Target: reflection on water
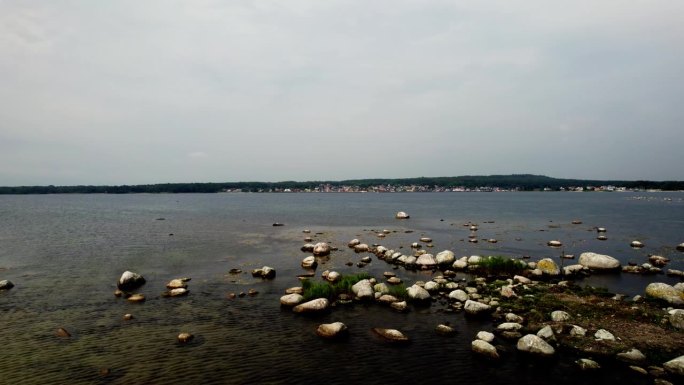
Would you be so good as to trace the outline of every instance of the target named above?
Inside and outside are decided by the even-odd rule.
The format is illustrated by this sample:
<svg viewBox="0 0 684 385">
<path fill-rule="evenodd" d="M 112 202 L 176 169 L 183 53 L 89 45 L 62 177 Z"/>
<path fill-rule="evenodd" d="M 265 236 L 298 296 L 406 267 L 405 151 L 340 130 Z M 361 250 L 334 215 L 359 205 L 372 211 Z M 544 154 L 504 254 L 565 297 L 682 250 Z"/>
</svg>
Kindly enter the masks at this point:
<svg viewBox="0 0 684 385">
<path fill-rule="evenodd" d="M 401 315 L 379 305 L 367 304 L 338 308 L 323 316 L 304 317 L 280 308 L 277 301 L 287 287 L 298 285 L 304 229 L 311 229 L 314 241 L 326 241 L 340 248 L 317 270 L 334 269 L 344 274 L 360 270 L 345 263 L 362 258 L 345 247 L 351 238 L 406 251 L 422 234 L 432 237 L 436 252 L 449 248 L 458 255 L 487 254 L 557 258 L 561 250 L 546 247 L 547 240 L 562 240 L 567 255 L 590 251 L 612 255 L 624 262 L 645 262 L 647 254 L 661 254 L 671 259 L 670 267 L 684 269 L 684 257 L 673 248 L 684 240 L 684 204 L 679 193 L 653 195 L 672 199 L 630 199 L 626 194 L 519 193 L 475 193 L 471 194 L 275 194 L 0 196 L 0 279 L 11 279 L 17 287 L 0 295 L 0 341 L 0 383 L 321 383 L 357 383 L 420 382 L 457 380 L 464 383 L 598 383 L 616 378 L 626 383 L 640 383 L 621 368 L 603 371 L 586 378 L 572 367 L 573 356 L 562 356 L 549 362 L 518 356 L 510 344 L 501 363 L 484 362 L 470 353 L 470 342 L 478 330 L 493 330 L 490 322 L 469 320 L 438 303 Z M 652 280 L 675 282 L 664 275 L 644 277 L 620 274 L 590 277 L 586 282 L 629 294 L 639 293 Z M 148 297 L 144 304 L 133 304 L 113 296 L 116 280 L 125 269 L 142 273 L 149 281 L 140 291 Z M 349 325 L 350 338 L 333 343 L 319 339 L 314 332 L 319 323 L 341 321 Z M 406 346 L 388 346 L 372 334 L 372 326 L 402 329 L 413 341 Z M 190 276 L 188 297 L 162 298 L 168 279 Z M 277 279 L 265 282 L 252 278 L 248 271 L 266 264 L 277 269 Z M 498 243 L 469 243 L 467 222 L 479 223 L 478 238 L 496 238 Z M 442 337 L 433 332 L 436 324 L 449 321 L 459 331 L 455 337 Z M 399 270 L 394 271 L 406 282 L 430 279 L 430 273 Z M 375 258 L 365 269 L 377 277 L 392 267 Z M 179 345 L 175 338 L 180 331 L 189 331 L 198 337 L 189 345 Z M 259 295 L 228 300 L 227 293 L 245 292 L 253 287 Z M 608 227 L 608 241 L 596 240 L 595 226 Z M 72 339 L 60 339 L 53 334 L 59 326 L 71 331 Z M 393 214 L 401 210 L 412 215 L 409 221 L 396 221 Z M 628 243 L 637 238 L 646 244 L 645 249 L 632 250 Z M 382 239 L 374 235 L 385 228 L 393 231 Z M 227 273 L 233 267 L 245 272 L 236 276 Z M 123 321 L 124 313 L 134 314 L 134 320 Z M 285 223 L 284 227 L 272 227 L 273 222 Z M 583 224 L 570 224 L 580 218 Z"/>
</svg>

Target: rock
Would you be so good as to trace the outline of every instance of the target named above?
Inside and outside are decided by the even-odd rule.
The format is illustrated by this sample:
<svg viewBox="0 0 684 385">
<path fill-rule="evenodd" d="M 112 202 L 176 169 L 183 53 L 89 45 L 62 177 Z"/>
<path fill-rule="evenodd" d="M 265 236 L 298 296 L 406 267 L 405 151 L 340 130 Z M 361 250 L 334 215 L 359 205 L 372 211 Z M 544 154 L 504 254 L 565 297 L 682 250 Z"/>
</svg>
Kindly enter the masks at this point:
<svg viewBox="0 0 684 385">
<path fill-rule="evenodd" d="M 584 371 L 591 370 L 595 370 L 600 369 L 600 365 L 596 362 L 592 360 L 584 358 L 583 358 L 576 361 L 575 362 L 581 370 L 586 370 Z"/>
<path fill-rule="evenodd" d="M 670 260 L 669 259 L 662 256 L 656 255 L 650 255 L 649 257 L 649 261 L 652 265 L 656 266 L 661 267 L 665 266 Z"/>
<path fill-rule="evenodd" d="M 390 304 L 390 307 L 395 310 L 402 312 L 407 310 L 408 306 L 408 305 L 406 301 L 403 301 L 399 302 L 394 302 Z"/>
<path fill-rule="evenodd" d="M 407 293 L 410 299 L 420 301 L 430 300 L 430 295 L 428 291 L 421 287 L 415 284 L 413 285 L 407 289 Z"/>
<path fill-rule="evenodd" d="M 453 268 L 456 270 L 462 270 L 468 267 L 467 259 L 460 259 L 453 262 L 452 267 Z"/>
<path fill-rule="evenodd" d="M 237 268 L 233 268 L 229 270 L 229 274 L 233 275 L 242 273 L 242 270 Z"/>
<path fill-rule="evenodd" d="M 599 254 L 591 252 L 585 252 L 580 255 L 579 260 L 579 264 L 588 268 L 592 270 L 614 270 L 618 269 L 622 266 L 619 261 L 611 256 Z"/>
<path fill-rule="evenodd" d="M 517 297 L 517 295 L 513 289 L 514 288 L 510 285 L 505 285 L 507 286 L 502 286 L 500 290 L 500 293 L 502 297 L 507 298 Z"/>
<path fill-rule="evenodd" d="M 501 324 L 497 326 L 497 330 L 500 331 L 517 331 L 521 329 L 522 329 L 522 325 L 518 323 L 512 322 L 507 322 Z"/>
<path fill-rule="evenodd" d="M 428 243 L 432 242 L 432 238 L 428 237 L 421 237 L 419 240 L 419 241 L 424 243 Z"/>
<path fill-rule="evenodd" d="M 386 304 L 391 304 L 399 301 L 399 299 L 393 296 L 388 294 L 380 295 L 380 293 L 376 293 L 377 296 L 378 294 L 377 300 L 378 302 Z"/>
<path fill-rule="evenodd" d="M 680 244 L 676 246 L 676 250 L 682 252 L 684 252 L 684 243 L 680 243 Z"/>
<path fill-rule="evenodd" d="M 547 245 L 551 247 L 561 247 L 563 243 L 557 240 L 552 240 L 547 242 Z"/>
<path fill-rule="evenodd" d="M 464 308 L 467 314 L 474 315 L 480 315 L 489 313 L 493 309 L 489 305 L 479 302 L 471 300 L 467 300 L 465 303 Z"/>
<path fill-rule="evenodd" d="M 598 235 L 597 238 L 599 240 L 604 241 L 608 239 L 607 236 L 603 235 Z"/>
<path fill-rule="evenodd" d="M 479 354 L 492 359 L 498 359 L 499 355 L 496 348 L 488 342 L 481 339 L 477 339 L 472 341 L 471 345 L 472 351 Z"/>
<path fill-rule="evenodd" d="M 402 280 L 397 277 L 390 277 L 387 281 L 387 283 L 393 285 L 397 285 L 403 282 L 402 281 Z"/>
<path fill-rule="evenodd" d="M 373 290 L 377 293 L 384 294 L 388 294 L 389 292 L 389 287 L 384 283 L 378 283 L 373 286 Z"/>
<path fill-rule="evenodd" d="M 55 332 L 55 334 L 57 337 L 64 338 L 70 338 L 71 336 L 71 334 L 64 328 L 59 327 Z"/>
<path fill-rule="evenodd" d="M 435 259 L 436 263 L 443 266 L 443 265 L 447 265 L 452 264 L 455 262 L 455 257 L 453 252 L 448 250 L 444 250 L 435 255 Z"/>
<path fill-rule="evenodd" d="M 525 352 L 538 355 L 545 356 L 550 356 L 555 353 L 555 349 L 545 341 L 541 338 L 535 335 L 529 334 L 519 339 L 516 346 L 519 351 Z"/>
<path fill-rule="evenodd" d="M 569 334 L 572 336 L 584 337 L 586 334 L 587 330 L 581 327 L 576 325 L 572 325 L 571 330 L 570 328 Z"/>
<path fill-rule="evenodd" d="M 341 277 L 341 274 L 335 271 L 332 271 L 330 272 L 324 276 L 325 279 L 330 282 L 334 282 L 338 281 Z"/>
<path fill-rule="evenodd" d="M 569 321 L 571 317 L 567 312 L 558 310 L 559 311 L 553 311 L 551 314 L 551 320 L 555 322 L 564 322 Z"/>
<path fill-rule="evenodd" d="M 598 340 L 602 340 L 615 341 L 615 338 L 613 334 L 608 331 L 604 329 L 599 329 L 594 335 L 595 339 Z"/>
<path fill-rule="evenodd" d="M 468 300 L 468 294 L 462 290 L 458 289 L 449 293 L 448 297 L 451 299 L 458 300 L 456 301 L 464 302 Z"/>
<path fill-rule="evenodd" d="M 643 248 L 645 246 L 642 242 L 635 240 L 630 243 L 630 247 L 635 248 Z"/>
<path fill-rule="evenodd" d="M 134 294 L 127 298 L 128 301 L 136 303 L 144 302 L 145 300 L 145 296 L 142 294 Z"/>
<path fill-rule="evenodd" d="M 663 364 L 663 367 L 669 372 L 680 376 L 684 376 L 684 355 L 678 357 Z"/>
<path fill-rule="evenodd" d="M 191 333 L 185 332 L 181 332 L 177 337 L 178 342 L 181 343 L 187 343 L 191 341 L 194 337 Z"/>
<path fill-rule="evenodd" d="M 452 327 L 448 325 L 444 324 L 439 324 L 436 328 L 436 330 L 437 334 L 444 335 L 452 335 L 456 333 L 456 330 Z"/>
<path fill-rule="evenodd" d="M 382 337 L 386 340 L 392 342 L 406 342 L 410 339 L 397 329 L 372 328 L 371 330 L 375 333 Z"/>
<path fill-rule="evenodd" d="M 514 322 L 522 324 L 524 321 L 523 317 L 520 316 L 513 313 L 507 313 L 505 316 L 506 321 L 509 322 Z"/>
<path fill-rule="evenodd" d="M 327 309 L 329 305 L 329 301 L 324 298 L 318 298 L 298 305 L 293 308 L 294 313 L 306 313 L 319 312 L 323 311 Z"/>
<path fill-rule="evenodd" d="M 641 352 L 637 349 L 634 348 L 626 352 L 618 353 L 616 356 L 617 359 L 624 362 L 635 364 L 640 364 L 646 362 L 646 356 Z"/>
<path fill-rule="evenodd" d="M 281 297 L 280 300 L 281 305 L 286 306 L 290 306 L 290 307 L 298 305 L 304 301 L 304 297 L 300 294 L 294 293 L 290 294 L 288 294 Z"/>
<path fill-rule="evenodd" d="M 276 270 L 272 268 L 267 266 L 263 266 L 262 268 L 252 270 L 252 273 L 251 273 L 253 277 L 259 277 L 263 279 L 271 279 L 275 278 L 276 274 Z"/>
<path fill-rule="evenodd" d="M 132 320 L 134 318 L 132 314 L 128 313 L 124 315 L 123 318 L 126 321 Z"/>
<path fill-rule="evenodd" d="M 310 243 L 305 243 L 300 249 L 301 251 L 306 252 L 313 252 L 314 248 L 314 245 Z"/>
<path fill-rule="evenodd" d="M 583 265 L 579 264 L 573 264 L 575 265 L 571 265 L 563 267 L 563 274 L 567 276 L 571 276 L 576 274 L 580 272 L 586 268 Z"/>
<path fill-rule="evenodd" d="M 330 339 L 339 338 L 348 335 L 348 328 L 344 323 L 340 322 L 333 322 L 335 323 L 323 324 L 319 325 L 316 330 L 316 334 L 321 337 Z"/>
<path fill-rule="evenodd" d="M 431 269 L 436 267 L 437 263 L 433 255 L 429 254 L 423 254 L 418 257 L 415 263 L 417 265 L 422 268 L 427 269 Z"/>
<path fill-rule="evenodd" d="M 121 290 L 128 291 L 136 289 L 141 286 L 145 283 L 144 277 L 139 274 L 129 271 L 125 271 L 121 276 L 116 286 Z"/>
<path fill-rule="evenodd" d="M 548 275 L 554 276 L 560 274 L 560 270 L 558 266 L 551 258 L 545 258 L 537 262 L 536 268 L 542 271 L 543 274 Z"/>
<path fill-rule="evenodd" d="M 469 257 L 468 257 L 467 261 L 468 265 L 475 265 L 479 264 L 482 260 L 482 257 L 477 255 L 473 255 Z"/>
<path fill-rule="evenodd" d="M 178 288 L 177 288 L 169 290 L 166 294 L 167 296 L 171 297 L 175 297 L 187 295 L 189 292 L 190 291 L 185 288 L 182 287 Z"/>
<path fill-rule="evenodd" d="M 645 369 L 638 366 L 630 365 L 629 368 L 635 372 L 636 372 L 642 375 L 648 375 L 648 373 Z"/>
<path fill-rule="evenodd" d="M 352 292 L 354 293 L 357 299 L 361 300 L 374 299 L 374 291 L 369 279 L 365 279 L 358 282 L 351 287 Z"/>
<path fill-rule="evenodd" d="M 483 331 L 479 331 L 476 336 L 477 338 L 486 342 L 490 343 L 494 340 L 495 336 L 494 334 L 489 332 Z"/>
<path fill-rule="evenodd" d="M 548 325 L 546 325 L 546 326 L 539 330 L 536 335 L 541 338 L 545 339 L 546 340 L 554 339 L 555 335 L 552 328 Z"/>
<path fill-rule="evenodd" d="M 684 293 L 665 283 L 656 282 L 648 285 L 645 290 L 646 295 L 650 297 L 658 299 L 663 300 L 673 305 L 679 305 L 684 304 Z"/>
<path fill-rule="evenodd" d="M 7 280 L 4 280 L 0 281 L 0 290 L 8 290 L 14 287 L 14 285 L 11 281 Z"/>
<path fill-rule="evenodd" d="M 677 329 L 681 329 L 680 330 L 684 329 L 684 310 L 680 309 L 673 309 L 668 312 L 669 316 L 669 321 L 671 325 Z"/>
<path fill-rule="evenodd" d="M 285 290 L 286 293 L 289 294 L 302 294 L 303 292 L 303 287 L 299 286 L 297 287 L 292 287 Z"/>
<path fill-rule="evenodd" d="M 314 256 L 326 256 L 330 254 L 331 250 L 331 248 L 327 243 L 323 242 L 319 242 L 314 245 L 313 252 Z"/>
<path fill-rule="evenodd" d="M 398 212 L 397 212 L 395 216 L 396 219 L 408 219 L 411 217 L 408 214 L 402 211 Z"/>
<path fill-rule="evenodd" d="M 317 262 L 315 257 L 313 256 L 309 256 L 305 258 L 304 258 L 301 263 L 301 266 L 306 269 L 312 269 L 316 267 L 317 266 Z"/>
<path fill-rule="evenodd" d="M 166 286 L 169 290 L 170 289 L 187 288 L 187 285 L 184 280 L 180 279 L 174 279 L 170 281 L 166 284 Z"/>
<path fill-rule="evenodd" d="M 362 258 L 361 257 L 361 262 L 366 263 L 366 264 L 372 262 L 372 260 L 370 256 L 366 256 Z"/>
<path fill-rule="evenodd" d="M 528 284 L 532 282 L 530 279 L 523 276 L 517 275 L 516 274 L 513 278 L 514 281 L 517 281 L 522 284 Z"/>
<path fill-rule="evenodd" d="M 348 246 L 349 248 L 353 248 L 357 245 L 361 243 L 359 240 L 360 239 L 352 239 L 349 243 L 348 241 Z"/>
<path fill-rule="evenodd" d="M 425 283 L 424 288 L 425 289 L 429 292 L 434 292 L 438 290 L 439 290 L 440 286 L 437 282 L 431 281 L 429 281 Z"/>
<path fill-rule="evenodd" d="M 357 253 L 368 252 L 370 249 L 368 245 L 363 243 L 359 244 L 358 243 L 355 247 L 354 245 L 354 251 Z"/>
</svg>

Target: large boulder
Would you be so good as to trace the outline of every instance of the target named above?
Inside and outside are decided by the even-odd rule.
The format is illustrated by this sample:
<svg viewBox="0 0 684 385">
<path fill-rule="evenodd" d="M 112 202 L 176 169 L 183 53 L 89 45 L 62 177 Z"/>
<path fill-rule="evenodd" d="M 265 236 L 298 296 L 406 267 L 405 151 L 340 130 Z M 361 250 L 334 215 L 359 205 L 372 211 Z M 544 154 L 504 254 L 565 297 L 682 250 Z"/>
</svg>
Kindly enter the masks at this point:
<svg viewBox="0 0 684 385">
<path fill-rule="evenodd" d="M 7 280 L 4 280 L 0 281 L 0 290 L 8 290 L 14 287 L 14 285 L 11 281 Z"/>
<path fill-rule="evenodd" d="M 611 256 L 599 254 L 591 252 L 585 252 L 580 255 L 579 260 L 579 264 L 588 268 L 592 270 L 614 270 L 618 269 L 622 266 L 619 261 Z"/>
<path fill-rule="evenodd" d="M 645 290 L 646 295 L 650 297 L 662 300 L 674 305 L 679 305 L 684 304 L 684 293 L 676 289 L 672 286 L 665 283 L 657 282 L 648 285 Z"/>
<path fill-rule="evenodd" d="M 348 330 L 346 325 L 341 322 L 336 322 L 328 324 L 320 324 L 316 331 L 316 334 L 322 337 L 331 339 L 335 338 L 339 338 L 346 335 Z"/>
<path fill-rule="evenodd" d="M 373 288 L 371 283 L 367 278 L 358 282 L 352 286 L 351 290 L 355 294 L 356 298 L 363 300 L 368 299 L 374 299 L 374 293 Z"/>
<path fill-rule="evenodd" d="M 532 334 L 528 334 L 519 339 L 516 346 L 518 350 L 529 353 L 544 356 L 550 356 L 555 353 L 555 349 L 545 341 L 541 338 L 537 336 Z"/>
<path fill-rule="evenodd" d="M 407 289 L 407 293 L 410 299 L 418 301 L 425 301 L 430 299 L 430 295 L 428 291 L 423 288 L 415 284 L 413 285 Z"/>
<path fill-rule="evenodd" d="M 489 305 L 481 303 L 477 301 L 469 300 L 465 301 L 464 309 L 468 315 L 480 315 L 489 313 L 493 309 Z"/>
<path fill-rule="evenodd" d="M 684 355 L 678 357 L 663 364 L 663 367 L 669 372 L 680 376 L 684 376 Z"/>
<path fill-rule="evenodd" d="M 301 304 L 294 307 L 293 310 L 296 313 L 306 313 L 319 312 L 323 311 L 327 309 L 329 305 L 329 301 L 324 298 L 319 298 Z"/>
<path fill-rule="evenodd" d="M 448 250 L 444 250 L 436 255 L 435 258 L 436 263 L 440 265 L 444 265 L 453 264 L 455 260 L 455 256 L 453 252 Z"/>
<path fill-rule="evenodd" d="M 117 283 L 117 287 L 121 290 L 126 291 L 134 290 L 141 286 L 146 282 L 143 276 L 139 274 L 129 271 L 125 271 L 121 276 Z"/>
<path fill-rule="evenodd" d="M 330 254 L 331 250 L 331 248 L 327 243 L 323 242 L 319 242 L 314 245 L 313 252 L 314 256 L 326 256 Z"/>
<path fill-rule="evenodd" d="M 489 358 L 494 359 L 498 359 L 499 355 L 496 348 L 488 342 L 481 339 L 477 339 L 471 342 L 471 347 L 473 352 L 477 353 Z"/>
<path fill-rule="evenodd" d="M 545 258 L 536 263 L 536 268 L 539 269 L 543 274 L 548 275 L 555 276 L 560 274 L 560 269 L 556 263 L 551 258 Z"/>
</svg>

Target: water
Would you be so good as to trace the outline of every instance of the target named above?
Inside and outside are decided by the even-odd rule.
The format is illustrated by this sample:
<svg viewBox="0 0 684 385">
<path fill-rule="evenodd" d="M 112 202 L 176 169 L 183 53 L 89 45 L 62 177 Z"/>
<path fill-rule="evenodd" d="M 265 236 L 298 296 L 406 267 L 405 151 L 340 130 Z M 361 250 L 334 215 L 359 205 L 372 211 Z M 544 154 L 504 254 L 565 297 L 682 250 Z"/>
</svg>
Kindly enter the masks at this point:
<svg viewBox="0 0 684 385">
<path fill-rule="evenodd" d="M 546 246 L 547 240 L 562 240 L 567 255 L 590 251 L 612 255 L 624 262 L 645 262 L 648 254 L 661 254 L 672 260 L 668 268 L 684 269 L 684 255 L 674 248 L 684 240 L 684 193 L 418 193 L 414 194 L 257 194 L 0 196 L 0 279 L 11 279 L 17 287 L 0 295 L 0 383 L 15 384 L 57 383 L 218 383 L 369 383 L 453 381 L 476 384 L 519 383 L 597 383 L 618 377 L 627 384 L 641 381 L 619 370 L 606 370 L 586 378 L 574 369 L 568 356 L 540 362 L 509 352 L 500 363 L 486 362 L 470 353 L 470 342 L 478 330 L 493 330 L 492 322 L 469 320 L 461 314 L 444 313 L 438 304 L 399 315 L 380 305 L 369 304 L 338 308 L 323 316 L 303 317 L 280 308 L 279 298 L 287 287 L 298 286 L 304 229 L 310 229 L 315 241 L 326 241 L 340 248 L 317 272 L 331 268 L 343 274 L 361 270 L 344 264 L 361 258 L 344 246 L 351 238 L 405 250 L 423 234 L 432 237 L 436 252 L 448 248 L 458 256 L 475 254 L 558 258 L 560 251 Z M 595 275 L 583 282 L 631 295 L 641 293 L 650 281 L 677 282 L 663 275 L 643 277 L 626 274 Z M 142 273 L 149 281 L 141 290 L 148 298 L 144 304 L 132 304 L 113 296 L 116 280 L 125 269 Z M 341 321 L 350 327 L 349 340 L 333 343 L 321 340 L 313 333 L 319 323 Z M 402 329 L 413 341 L 407 346 L 388 346 L 369 332 L 373 326 Z M 191 277 L 189 297 L 161 298 L 165 283 L 175 277 Z M 463 223 L 478 222 L 480 238 L 496 238 L 498 243 L 467 243 L 468 229 Z M 255 280 L 247 272 L 267 264 L 278 271 L 274 281 Z M 448 321 L 458 329 L 457 337 L 436 336 L 435 325 Z M 428 272 L 395 271 L 407 283 L 431 278 Z M 392 267 L 375 258 L 364 270 L 378 277 Z M 191 331 L 197 339 L 183 347 L 174 341 L 180 331 Z M 247 292 L 250 287 L 259 291 L 257 296 L 228 300 L 227 293 Z M 608 228 L 608 241 L 596 241 L 596 226 Z M 71 331 L 72 338 L 65 340 L 53 336 L 59 326 Z M 408 222 L 393 219 L 398 210 L 412 215 Z M 373 235 L 382 228 L 394 231 L 382 240 Z M 647 245 L 638 251 L 628 246 L 636 238 Z M 240 268 L 246 273 L 234 276 L 227 273 L 232 268 Z M 126 312 L 135 315 L 131 322 L 121 319 Z M 272 227 L 273 222 L 286 223 L 284 227 Z M 575 218 L 584 221 L 579 225 L 570 224 Z"/>
</svg>

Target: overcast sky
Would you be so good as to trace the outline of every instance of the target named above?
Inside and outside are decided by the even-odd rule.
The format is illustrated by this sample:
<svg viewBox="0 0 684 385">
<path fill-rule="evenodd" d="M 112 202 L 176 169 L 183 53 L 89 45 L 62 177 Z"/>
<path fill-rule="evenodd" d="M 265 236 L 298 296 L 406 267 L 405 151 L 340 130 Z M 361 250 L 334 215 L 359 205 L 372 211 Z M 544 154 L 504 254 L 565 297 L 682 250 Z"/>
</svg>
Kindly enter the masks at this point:
<svg viewBox="0 0 684 385">
<path fill-rule="evenodd" d="M 463 1 L 414 0 L 358 1 L 317 0 L 229 1 L 14 1 L 0 0 L 0 185 L 130 184 L 172 182 L 319 180 L 530 173 L 571 178 L 684 180 L 684 0 Z"/>
</svg>

